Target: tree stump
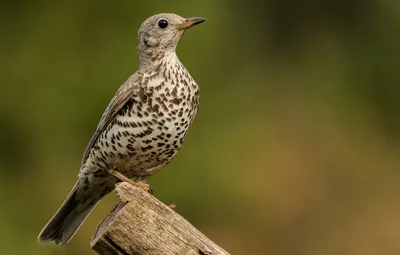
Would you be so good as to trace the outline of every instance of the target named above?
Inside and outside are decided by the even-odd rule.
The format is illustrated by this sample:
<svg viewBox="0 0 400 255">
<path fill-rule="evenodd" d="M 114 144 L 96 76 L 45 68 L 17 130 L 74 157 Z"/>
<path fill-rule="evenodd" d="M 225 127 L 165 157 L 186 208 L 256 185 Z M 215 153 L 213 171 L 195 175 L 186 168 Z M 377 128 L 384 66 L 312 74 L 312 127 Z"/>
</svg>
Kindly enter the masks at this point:
<svg viewBox="0 0 400 255">
<path fill-rule="evenodd" d="M 230 254 L 210 240 L 180 215 L 153 196 L 144 191 L 125 182 L 122 182 L 116 186 L 116 191 L 120 201 L 98 227 L 95 234 L 92 239 L 91 244 L 92 249 L 101 255 L 116 254 L 130 255 L 187 254 L 200 255 L 204 254 L 209 255 L 228 255 Z"/>
</svg>

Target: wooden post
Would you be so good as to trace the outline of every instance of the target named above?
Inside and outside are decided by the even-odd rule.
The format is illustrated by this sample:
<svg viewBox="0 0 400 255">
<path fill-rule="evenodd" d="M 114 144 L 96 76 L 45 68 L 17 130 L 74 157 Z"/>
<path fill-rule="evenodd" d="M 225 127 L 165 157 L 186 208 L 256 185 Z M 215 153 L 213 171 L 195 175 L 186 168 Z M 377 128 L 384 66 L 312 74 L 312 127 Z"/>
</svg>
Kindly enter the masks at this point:
<svg viewBox="0 0 400 255">
<path fill-rule="evenodd" d="M 117 185 L 116 190 L 117 194 L 121 201 L 117 205 L 101 223 L 92 239 L 91 244 L 92 249 L 102 255 L 112 255 L 116 254 L 131 255 L 185 254 L 208 255 L 230 255 L 227 252 L 210 240 L 180 215 L 151 195 L 140 189 L 124 182 Z"/>
</svg>

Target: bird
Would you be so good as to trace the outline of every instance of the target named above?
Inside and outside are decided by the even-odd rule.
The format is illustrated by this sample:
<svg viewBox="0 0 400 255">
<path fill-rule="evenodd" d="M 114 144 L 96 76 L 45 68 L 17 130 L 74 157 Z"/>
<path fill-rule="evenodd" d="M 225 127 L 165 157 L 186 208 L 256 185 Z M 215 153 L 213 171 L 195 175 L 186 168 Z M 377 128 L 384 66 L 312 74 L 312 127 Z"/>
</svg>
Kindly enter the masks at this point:
<svg viewBox="0 0 400 255">
<path fill-rule="evenodd" d="M 203 17 L 184 18 L 176 14 L 170 13 L 162 13 L 151 16 L 143 22 L 138 31 L 138 70 L 123 83 L 117 91 L 105 110 L 92 137 L 87 146 L 82 159 L 77 181 L 62 205 L 39 234 L 38 242 L 53 242 L 58 245 L 64 245 L 71 239 L 83 222 L 99 201 L 103 197 L 112 191 L 118 182 L 126 181 L 143 189 L 150 192 L 151 188 L 145 181 L 168 164 L 178 152 L 198 111 L 200 92 L 199 87 L 177 56 L 176 48 L 182 36 L 186 30 L 205 21 Z"/>
</svg>

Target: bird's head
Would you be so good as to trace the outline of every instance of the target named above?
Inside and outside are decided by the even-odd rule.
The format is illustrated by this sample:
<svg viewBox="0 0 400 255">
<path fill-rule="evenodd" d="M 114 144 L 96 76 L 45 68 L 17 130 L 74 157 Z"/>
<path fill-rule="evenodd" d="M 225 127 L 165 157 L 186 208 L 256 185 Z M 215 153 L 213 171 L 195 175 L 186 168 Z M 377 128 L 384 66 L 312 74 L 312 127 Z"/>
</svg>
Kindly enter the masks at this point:
<svg viewBox="0 0 400 255">
<path fill-rule="evenodd" d="M 178 15 L 170 13 L 164 13 L 160 14 L 157 14 L 144 21 L 139 30 L 138 35 L 139 39 L 138 46 L 139 53 L 140 55 L 144 54 L 151 58 L 157 57 L 157 55 L 175 51 L 177 45 L 181 37 L 187 29 L 202 22 L 206 21 L 206 18 L 198 17 L 184 18 Z"/>
</svg>

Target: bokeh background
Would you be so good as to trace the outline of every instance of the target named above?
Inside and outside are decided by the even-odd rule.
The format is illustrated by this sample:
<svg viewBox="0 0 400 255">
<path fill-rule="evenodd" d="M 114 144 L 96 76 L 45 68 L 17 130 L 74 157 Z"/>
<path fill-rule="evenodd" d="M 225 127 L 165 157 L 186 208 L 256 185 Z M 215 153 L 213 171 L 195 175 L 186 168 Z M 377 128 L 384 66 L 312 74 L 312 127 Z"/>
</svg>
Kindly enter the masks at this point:
<svg viewBox="0 0 400 255">
<path fill-rule="evenodd" d="M 171 164 L 149 181 L 157 197 L 166 203 L 177 202 L 177 211 L 213 240 L 232 254 L 315 255 L 400 254 L 400 2 L 393 0 L 339 0 L 197 1 L 177 1 L 21 0 L 2 2 L 0 10 L 1 37 L 0 42 L 0 131 L 0 253 L 44 255 L 95 254 L 88 246 L 96 227 L 118 201 L 113 193 L 101 202 L 69 244 L 60 248 L 38 245 L 36 236 L 65 198 L 76 179 L 82 154 L 104 109 L 120 84 L 137 69 L 137 30 L 144 19 L 158 12 L 173 12 L 185 16 L 205 16 L 209 21 L 187 31 L 178 48 L 178 55 L 201 87 L 201 104 L 200 111 L 181 151 Z"/>
</svg>

